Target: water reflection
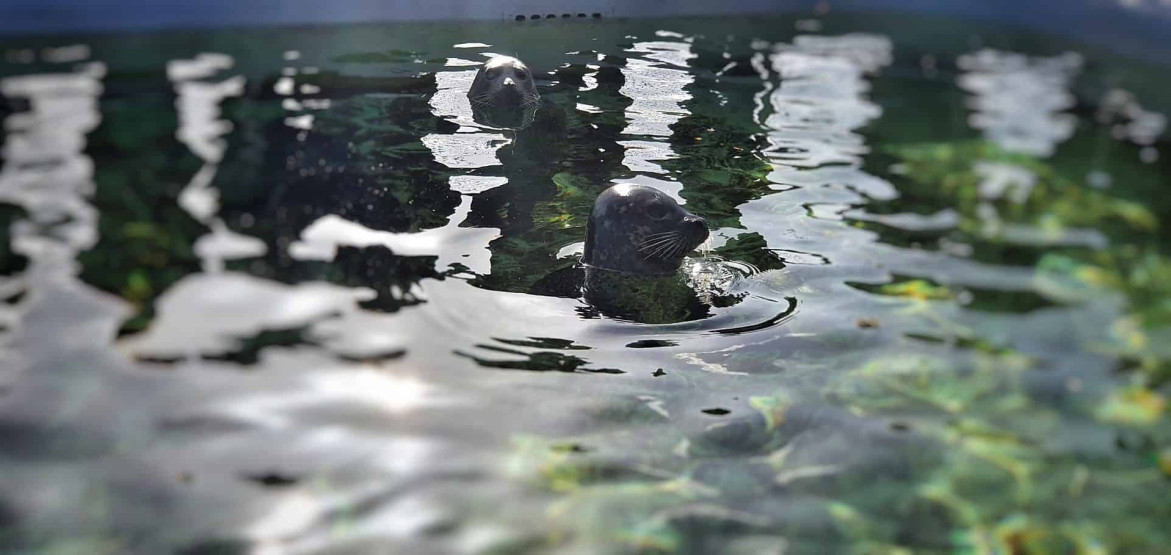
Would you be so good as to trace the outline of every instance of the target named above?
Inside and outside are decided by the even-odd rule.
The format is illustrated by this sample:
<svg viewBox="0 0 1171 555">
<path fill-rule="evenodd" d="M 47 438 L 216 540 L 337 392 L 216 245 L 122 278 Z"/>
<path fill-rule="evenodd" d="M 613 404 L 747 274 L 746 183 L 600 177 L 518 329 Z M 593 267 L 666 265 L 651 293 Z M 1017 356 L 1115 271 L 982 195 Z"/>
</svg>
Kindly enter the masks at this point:
<svg viewBox="0 0 1171 555">
<path fill-rule="evenodd" d="M 4 165 L 0 173 L 0 202 L 22 207 L 25 216 L 15 220 L 9 229 L 12 253 L 27 258 L 27 267 L 18 275 L 3 277 L 6 303 L 0 313 L 7 324 L 0 333 L 0 358 L 8 362 L 0 375 L 6 383 L 35 362 L 35 352 L 54 348 L 38 340 L 38 335 L 68 333 L 71 338 L 58 348 L 65 350 L 104 346 L 115 334 L 118 319 L 125 315 L 124 303 L 86 289 L 77 279 L 76 255 L 97 243 L 97 211 L 87 200 L 94 193 L 93 162 L 85 153 L 87 133 L 97 127 L 102 117 L 97 105 L 107 67 L 97 61 L 77 65 L 73 71 L 8 77 L 0 81 L 0 92 L 9 99 L 26 101 L 27 109 L 10 114 L 4 122 L 7 132 L 3 149 Z M 63 329 L 51 332 L 29 318 L 60 301 L 73 301 L 104 315 L 99 319 L 77 322 L 70 333 Z M 79 48 L 71 53 L 83 54 Z"/>
<path fill-rule="evenodd" d="M 1128 140 L 1142 147 L 1140 151 L 1140 158 L 1144 163 L 1151 164 L 1159 160 L 1159 152 L 1154 145 L 1164 132 L 1167 125 L 1167 119 L 1165 115 L 1150 111 L 1144 109 L 1132 93 L 1119 89 L 1112 89 L 1107 92 L 1102 100 L 1095 119 L 1101 124 L 1112 125 L 1111 134 L 1115 140 Z M 1105 179 L 1110 179 L 1106 174 Z"/>
<path fill-rule="evenodd" d="M 865 234 L 829 223 L 852 205 L 863 203 L 859 193 L 876 198 L 890 198 L 895 193 L 891 185 L 860 170 L 861 158 L 868 150 L 856 130 L 881 114 L 881 109 L 863 96 L 869 88 L 865 75 L 890 62 L 891 46 L 887 38 L 876 36 L 797 38 L 792 45 L 778 45 L 770 55 L 771 69 L 781 79 L 778 86 L 767 86 L 770 112 L 760 124 L 768 131 L 769 148 L 765 152 L 775 167 L 770 179 L 776 184 L 799 187 L 783 194 L 763 197 L 741 207 L 744 225 L 763 234 L 772 249 L 814 253 L 829 252 L 827 240 L 840 245 L 860 245 L 872 242 Z M 785 228 L 766 224 L 778 216 L 789 222 Z"/>
<path fill-rule="evenodd" d="M 178 204 L 199 222 L 209 226 L 213 233 L 198 238 L 193 249 L 203 261 L 205 271 L 214 272 L 222 271 L 225 260 L 246 259 L 264 255 L 267 249 L 265 244 L 259 240 L 232 232 L 217 215 L 219 208 L 218 191 L 211 187 L 227 146 L 223 136 L 231 132 L 232 123 L 221 118 L 221 105 L 226 99 L 241 96 L 246 82 L 242 76 L 231 77 L 219 82 L 201 81 L 231 68 L 234 62 L 231 57 L 223 54 L 206 53 L 190 60 L 175 60 L 168 63 L 167 76 L 174 83 L 178 97 L 176 103 L 179 120 L 178 139 L 203 161 L 203 165 L 178 197 Z"/>
<path fill-rule="evenodd" d="M 3 152 L 6 161 L 0 193 L 3 200 L 25 208 L 33 219 L 17 226 L 14 243 L 23 254 L 35 260 L 34 267 L 44 264 L 64 269 L 76 252 L 93 246 L 97 239 L 95 223 L 98 216 L 84 198 L 93 194 L 92 161 L 84 155 L 85 135 L 101 121 L 96 101 L 102 90 L 101 79 L 105 74 L 105 66 L 96 62 L 85 65 L 71 73 L 9 77 L 0 82 L 0 92 L 10 98 L 27 99 L 29 110 L 9 115 L 6 124 L 9 130 Z"/>
<path fill-rule="evenodd" d="M 462 227 L 471 209 L 472 199 L 465 195 L 446 226 L 413 233 L 378 232 L 335 216 L 326 216 L 316 221 L 303 231 L 301 241 L 290 244 L 290 254 L 295 258 L 306 260 L 334 260 L 339 246 L 368 247 L 374 245 L 385 246 L 398 256 L 436 256 L 436 270 L 442 272 L 454 264 L 462 265 L 475 274 L 486 274 L 490 270 L 488 243 L 498 235 L 498 229 L 479 227 Z"/>
<path fill-rule="evenodd" d="M 460 127 L 451 134 L 430 134 L 422 138 L 423 143 L 430 149 L 439 163 L 454 169 L 470 169 L 499 165 L 496 151 L 509 143 L 509 139 L 501 133 L 484 130 L 481 123 L 477 122 L 472 106 L 467 97 L 467 93 L 477 73 L 477 69 L 440 71 L 435 74 L 437 89 L 429 101 L 435 116 L 451 121 Z M 460 67 L 481 64 L 456 58 L 449 58 L 445 65 L 449 67 Z"/>
<path fill-rule="evenodd" d="M 317 322 L 356 311 L 358 301 L 373 299 L 373 292 L 368 290 L 353 290 L 322 284 L 309 284 L 292 287 L 235 273 L 197 274 L 185 279 L 164 294 L 158 302 L 159 315 L 147 331 L 124 341 L 124 346 L 137 356 L 148 359 L 167 360 L 220 356 L 240 350 L 240 339 L 253 337 L 265 330 L 294 330 L 311 326 Z"/>
<path fill-rule="evenodd" d="M 621 133 L 630 138 L 618 142 L 625 148 L 624 165 L 633 172 L 666 173 L 656 162 L 675 158 L 669 146 L 660 140 L 641 140 L 645 138 L 663 138 L 672 136 L 671 125 L 687 114 L 681 105 L 691 98 L 686 89 L 693 79 L 687 69 L 689 60 L 696 56 L 690 51 L 690 40 L 677 33 L 657 30 L 656 36 L 669 40 L 635 42 L 629 50 L 622 73 L 624 79 L 620 92 L 632 102 L 626 109 L 627 124 Z"/>
<path fill-rule="evenodd" d="M 1034 58 L 1014 53 L 986 49 L 959 58 L 956 65 L 965 72 L 958 80 L 959 85 L 975 95 L 969 104 L 974 112 L 969 120 L 971 126 L 984 132 L 985 136 L 1007 150 L 1045 157 L 1052 155 L 1056 146 L 1071 136 L 1076 122 L 1074 116 L 1061 112 L 1073 106 L 1075 101 L 1068 89 L 1070 81 L 1080 70 L 1083 64 L 1082 57 L 1074 52 L 1051 58 Z"/>
<path fill-rule="evenodd" d="M 870 88 L 864 77 L 867 72 L 872 73 L 891 62 L 891 45 L 889 39 L 879 36 L 851 35 L 840 37 L 797 37 L 791 45 L 780 45 L 771 56 L 772 70 L 779 75 L 781 83 L 770 96 L 772 112 L 762 123 L 770 131 L 768 138 L 771 148 L 766 151 L 777 166 L 790 168 L 815 168 L 836 164 L 857 165 L 867 150 L 856 130 L 881 114 L 881 109 L 861 96 Z M 816 172 L 788 171 L 782 174 L 782 180 L 791 179 L 800 184 L 809 184 L 812 177 L 802 178 L 795 175 L 815 175 Z"/>
<path fill-rule="evenodd" d="M 466 103 L 471 53 L 535 26 L 470 37 L 466 28 L 399 36 L 377 27 L 302 30 L 287 37 L 232 29 L 231 40 L 177 39 L 153 58 L 112 59 L 110 73 L 75 60 L 90 49 L 55 49 L 50 57 L 76 67 L 0 81 L 8 114 L 0 199 L 11 205 L 13 251 L 29 259 L 27 269 L 0 278 L 4 330 L 0 390 L 4 476 L 0 481 L 0 547 L 165 553 L 221 550 L 259 553 L 703 550 L 752 553 L 787 547 L 834 551 L 876 544 L 943 551 L 1015 541 L 1034 526 L 1054 538 L 1071 530 L 1120 543 L 1107 528 L 1122 519 L 1134 537 L 1162 540 L 1160 457 L 1164 392 L 1137 379 L 1159 339 L 1127 304 L 1128 289 L 1104 290 L 1081 278 L 1145 289 L 1144 311 L 1161 299 L 1156 235 L 1118 233 L 1158 218 L 1105 195 L 1147 175 L 1138 171 L 1101 189 L 1058 180 L 1031 148 L 1044 145 L 1058 158 L 1079 139 L 1054 133 L 1069 114 L 1073 70 L 1062 63 L 976 53 L 960 82 L 907 85 L 894 40 L 880 34 L 788 37 L 774 21 L 717 33 L 712 22 L 670 22 L 675 34 L 647 21 L 557 28 L 521 55 L 551 58 L 540 110 L 523 130 L 486 129 Z M 617 310 L 542 288 L 550 277 L 573 266 L 596 193 L 620 179 L 662 188 L 720 227 L 710 252 L 686 261 L 681 279 L 652 294 L 616 282 Z M 912 102 L 926 121 L 944 117 L 933 95 L 962 100 L 969 93 L 979 129 L 924 146 L 897 142 L 921 137 L 897 117 Z M 1115 92 L 1098 112 L 1136 150 L 1160 146 L 1160 118 L 1132 97 Z M 93 284 L 159 310 L 115 341 L 130 306 L 75 279 L 77 257 L 99 239 L 97 256 L 133 252 L 130 266 L 89 264 Z M 1057 96 L 1023 142 L 992 82 Z M 1111 221 L 1029 219 L 1038 204 L 1064 219 L 1101 208 Z M 376 54 L 365 67 L 337 45 L 360 41 Z M 1134 272 L 1103 265 L 1115 255 L 1149 261 Z M 695 308 L 684 318 L 623 314 L 631 305 L 664 313 Z M 142 215 L 130 194 L 154 188 Z M 140 267 L 168 276 L 140 286 Z M 92 52 L 112 52 L 96 37 Z"/>
</svg>

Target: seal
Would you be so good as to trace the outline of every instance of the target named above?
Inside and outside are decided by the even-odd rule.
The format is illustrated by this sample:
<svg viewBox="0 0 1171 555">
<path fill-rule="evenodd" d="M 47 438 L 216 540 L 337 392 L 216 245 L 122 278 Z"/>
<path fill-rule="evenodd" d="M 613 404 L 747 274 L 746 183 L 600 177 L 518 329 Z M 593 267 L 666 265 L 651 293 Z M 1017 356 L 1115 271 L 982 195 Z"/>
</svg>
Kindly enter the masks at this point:
<svg viewBox="0 0 1171 555">
<path fill-rule="evenodd" d="M 535 105 L 539 99 L 531 71 L 523 62 L 515 58 L 506 56 L 493 56 L 478 71 L 468 93 L 468 97 L 474 107 L 510 108 Z"/>
<path fill-rule="evenodd" d="M 663 276 L 675 273 L 679 268 L 686 254 L 706 240 L 709 234 L 705 220 L 688 212 L 668 195 L 654 188 L 630 183 L 622 183 L 609 188 L 597 197 L 587 222 L 587 234 L 582 262 L 589 267 L 643 276 Z"/>
</svg>

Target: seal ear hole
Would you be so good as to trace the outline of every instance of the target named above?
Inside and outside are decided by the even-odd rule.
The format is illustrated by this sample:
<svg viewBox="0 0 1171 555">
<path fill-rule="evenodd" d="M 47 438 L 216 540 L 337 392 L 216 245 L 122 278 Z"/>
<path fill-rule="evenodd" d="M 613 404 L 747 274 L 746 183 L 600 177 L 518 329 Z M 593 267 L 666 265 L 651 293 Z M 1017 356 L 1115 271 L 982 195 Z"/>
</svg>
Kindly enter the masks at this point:
<svg viewBox="0 0 1171 555">
<path fill-rule="evenodd" d="M 657 220 L 661 220 L 667 217 L 669 213 L 667 207 L 660 203 L 652 203 L 646 209 L 646 214 L 651 218 Z"/>
</svg>

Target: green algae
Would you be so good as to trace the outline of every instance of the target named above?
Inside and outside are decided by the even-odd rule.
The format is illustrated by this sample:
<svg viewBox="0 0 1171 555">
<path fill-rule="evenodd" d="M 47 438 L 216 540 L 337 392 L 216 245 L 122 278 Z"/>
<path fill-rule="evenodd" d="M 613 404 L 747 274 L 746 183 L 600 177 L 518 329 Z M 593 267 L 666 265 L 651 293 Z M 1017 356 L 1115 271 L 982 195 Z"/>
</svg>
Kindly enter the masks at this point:
<svg viewBox="0 0 1171 555">
<path fill-rule="evenodd" d="M 1171 539 L 1158 523 L 1171 517 L 1166 502 L 1170 431 L 1165 392 L 1159 388 L 1166 375 L 1166 336 L 1171 265 L 1157 247 L 1158 219 L 1144 206 L 1075 184 L 1038 160 L 1004 152 L 980 142 L 894 148 L 910 195 L 930 196 L 960 212 L 959 240 L 996 244 L 1014 240 L 1000 227 L 986 225 L 980 204 L 993 204 L 1000 222 L 1040 229 L 1054 237 L 1071 228 L 1093 228 L 1109 237 L 1108 248 L 1068 249 L 1033 257 L 1037 291 L 1056 306 L 1119 301 L 1117 323 L 1095 344 L 1081 348 L 1132 363 L 1140 372 L 1128 378 L 1087 382 L 1073 374 L 1049 386 L 1051 369 L 1036 358 L 985 338 L 975 329 L 955 318 L 956 289 L 914 276 L 860 289 L 899 300 L 895 319 L 923 318 L 953 340 L 953 354 L 910 353 L 871 360 L 830 380 L 821 390 L 825 398 L 847 407 L 859 431 L 876 422 L 886 422 L 896 435 L 914 437 L 921 453 L 891 455 L 916 471 L 902 474 L 890 489 L 851 490 L 842 484 L 877 479 L 886 463 L 878 451 L 846 463 L 817 463 L 818 444 L 804 441 L 798 430 L 812 422 L 786 392 L 750 399 L 757 417 L 717 423 L 678 442 L 666 481 L 646 480 L 631 484 L 582 480 L 580 467 L 571 467 L 572 494 L 556 504 L 555 514 L 568 522 L 605 511 L 589 504 L 622 508 L 587 536 L 603 543 L 627 539 L 626 548 L 674 551 L 683 528 L 647 528 L 660 505 L 633 503 L 623 495 L 636 491 L 654 500 L 670 476 L 689 479 L 709 489 L 710 505 L 740 507 L 739 495 L 762 488 L 758 475 L 767 468 L 773 485 L 826 495 L 826 500 L 807 507 L 809 515 L 820 513 L 832 520 L 836 540 L 820 539 L 820 546 L 843 542 L 855 553 L 912 553 L 924 549 L 963 553 L 1139 553 Z M 1025 197 L 991 199 L 979 192 L 983 178 L 972 167 L 987 160 L 1024 168 L 1036 178 Z M 761 464 L 705 471 L 703 460 L 755 453 Z M 931 514 L 937 534 L 905 521 Z M 846 432 L 864 445 L 887 432 Z M 752 513 L 774 531 L 787 528 L 763 513 Z M 667 454 L 650 452 L 642 461 L 662 461 Z M 561 477 L 545 487 L 567 491 Z M 816 429 L 836 430 L 829 418 Z M 1061 403 L 1041 402 L 1059 394 Z M 731 242 L 728 251 L 748 248 Z M 799 533 L 783 536 L 798 542 Z"/>
<path fill-rule="evenodd" d="M 1065 178 L 1044 162 L 1029 156 L 1005 151 L 990 143 L 974 141 L 966 143 L 945 143 L 888 147 L 887 151 L 902 165 L 898 173 L 905 175 L 900 191 L 912 197 L 944 196 L 952 207 L 966 217 L 960 229 L 975 235 L 983 234 L 976 212 L 978 205 L 989 201 L 998 208 L 1000 217 L 1009 221 L 1032 224 L 1045 230 L 1056 231 L 1074 226 L 1088 226 L 1112 231 L 1121 226 L 1124 232 L 1150 232 L 1158 228 L 1158 219 L 1141 204 L 1111 196 Z M 991 166 L 1024 171 L 1010 176 L 1006 185 L 1011 190 L 998 199 L 1001 193 L 980 185 L 989 179 L 980 170 Z M 1020 180 L 1019 175 L 1029 176 L 1027 183 Z"/>
</svg>

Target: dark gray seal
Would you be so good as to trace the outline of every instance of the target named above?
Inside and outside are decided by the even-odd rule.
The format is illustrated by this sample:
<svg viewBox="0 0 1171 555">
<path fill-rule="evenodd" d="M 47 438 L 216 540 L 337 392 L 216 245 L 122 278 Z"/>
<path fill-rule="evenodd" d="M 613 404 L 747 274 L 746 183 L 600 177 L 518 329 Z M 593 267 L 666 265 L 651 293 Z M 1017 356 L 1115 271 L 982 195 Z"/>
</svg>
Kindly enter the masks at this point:
<svg viewBox="0 0 1171 555">
<path fill-rule="evenodd" d="M 705 220 L 688 212 L 668 195 L 654 188 L 624 182 L 607 189 L 596 200 L 587 222 L 587 235 L 584 250 L 583 262 L 590 267 L 643 276 L 662 276 L 676 273 L 686 255 L 707 239 L 709 234 Z"/>
<path fill-rule="evenodd" d="M 516 58 L 505 56 L 493 56 L 478 71 L 468 94 L 469 99 L 474 107 L 511 108 L 530 106 L 537 104 L 540 98 L 535 85 L 532 73 L 524 63 Z"/>
</svg>

